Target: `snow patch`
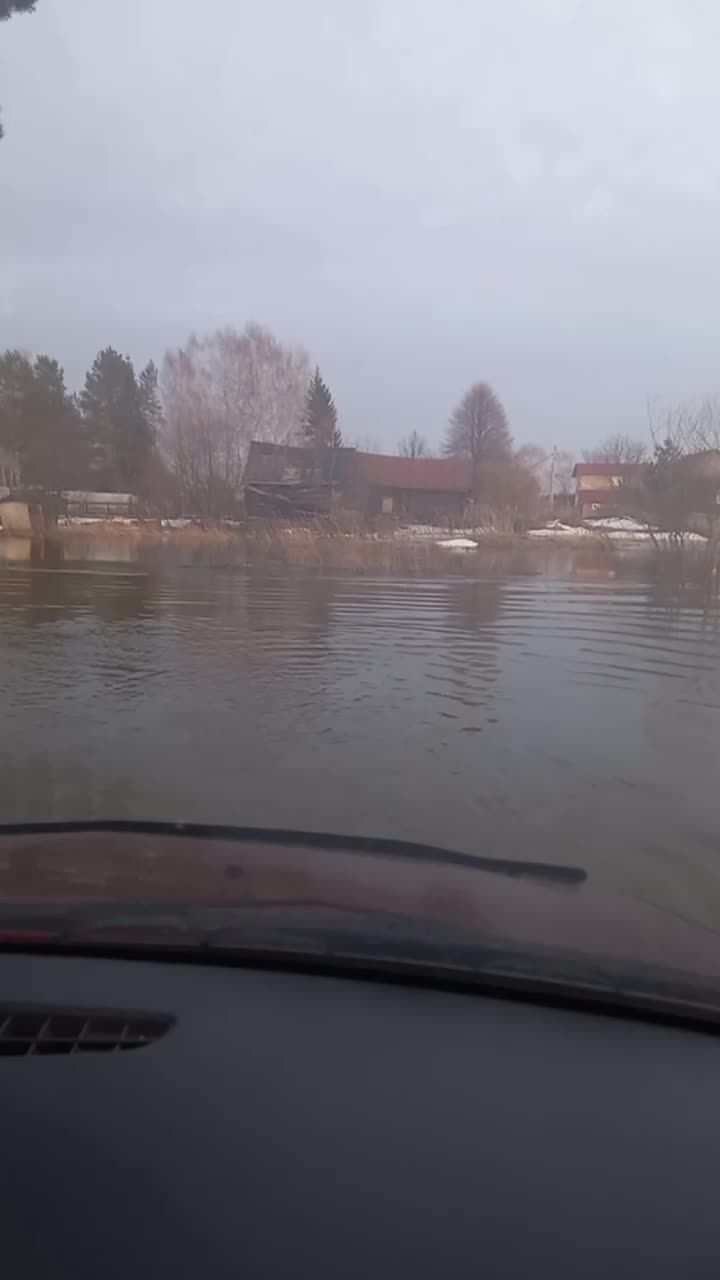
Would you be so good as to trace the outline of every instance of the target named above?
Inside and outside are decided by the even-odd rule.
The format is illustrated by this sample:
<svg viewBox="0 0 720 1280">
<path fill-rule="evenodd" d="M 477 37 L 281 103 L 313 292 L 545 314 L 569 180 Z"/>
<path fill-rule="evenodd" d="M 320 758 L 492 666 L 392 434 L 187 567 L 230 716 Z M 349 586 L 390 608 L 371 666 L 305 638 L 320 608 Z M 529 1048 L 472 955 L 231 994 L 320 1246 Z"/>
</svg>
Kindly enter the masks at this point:
<svg viewBox="0 0 720 1280">
<path fill-rule="evenodd" d="M 648 529 L 647 525 L 631 517 L 605 517 L 589 519 L 587 523 L 589 528 L 604 531 L 639 532 L 647 533 Z"/>
<path fill-rule="evenodd" d="M 536 538 L 561 538 L 565 537 L 573 539 L 595 536 L 593 531 L 582 526 L 570 526 L 556 520 L 541 528 L 528 530 L 526 536 Z"/>
<path fill-rule="evenodd" d="M 449 550 L 458 551 L 467 551 L 476 550 L 478 546 L 477 542 L 467 538 L 460 537 L 450 539 L 438 540 L 436 545 Z"/>
<path fill-rule="evenodd" d="M 570 526 L 556 520 L 550 522 L 543 528 L 528 530 L 528 537 L 576 540 L 589 537 L 618 545 L 638 544 L 651 545 L 663 545 L 676 541 L 682 544 L 704 544 L 708 541 L 704 535 L 688 531 L 678 535 L 659 530 L 650 530 L 647 525 L 629 517 L 607 517 L 593 520 L 582 526 Z"/>
</svg>

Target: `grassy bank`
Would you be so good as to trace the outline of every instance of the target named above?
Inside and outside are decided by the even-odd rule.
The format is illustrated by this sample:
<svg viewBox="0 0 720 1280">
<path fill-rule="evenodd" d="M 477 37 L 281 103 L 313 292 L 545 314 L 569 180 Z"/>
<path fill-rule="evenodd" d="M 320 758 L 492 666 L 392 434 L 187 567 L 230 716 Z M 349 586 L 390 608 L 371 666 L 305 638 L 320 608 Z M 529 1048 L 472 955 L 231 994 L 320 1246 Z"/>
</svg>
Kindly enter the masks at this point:
<svg viewBox="0 0 720 1280">
<path fill-rule="evenodd" d="M 531 557 L 534 563 L 541 562 L 551 546 L 533 547 L 520 535 L 490 531 L 473 534 L 483 555 L 471 549 L 452 549 L 437 543 L 453 536 L 444 530 L 422 530 L 422 537 L 407 529 L 368 529 L 346 532 L 324 520 L 301 526 L 269 521 L 254 521 L 244 524 L 188 522 L 174 522 L 171 527 L 158 521 L 99 521 L 91 523 L 61 525 L 52 536 L 60 541 L 66 558 L 88 554 L 92 558 L 125 559 L 152 560 L 169 553 L 183 561 L 236 564 L 271 563 L 293 567 L 359 573 L 395 573 L 411 575 L 470 572 L 497 560 L 499 566 Z"/>
<path fill-rule="evenodd" d="M 139 556 L 166 549 L 196 557 L 228 554 L 234 561 L 257 562 L 267 561 L 297 567 L 364 573 L 389 572 L 422 574 L 457 570 L 468 556 L 440 547 L 432 537 L 418 541 L 367 532 L 347 534 L 322 523 L 305 527 L 256 522 L 245 525 L 214 524 L 195 522 L 179 527 L 163 527 L 160 522 L 121 523 L 110 521 L 59 527 L 57 535 L 70 555 L 74 549 L 101 545 L 111 551 L 115 546 L 119 554 L 134 548 Z"/>
<path fill-rule="evenodd" d="M 224 522 L 176 521 L 112 521 L 60 525 L 53 537 L 59 539 L 68 555 L 103 552 L 110 558 L 129 559 L 153 558 L 166 551 L 193 562 L 272 563 L 301 568 L 359 573 L 425 574 L 471 572 L 492 562 L 501 567 L 533 569 L 566 556 L 603 570 L 629 555 L 655 566 L 653 571 L 699 577 L 707 567 L 706 549 L 695 546 L 623 544 L 582 527 L 574 538 L 566 530 L 554 537 L 552 529 L 544 529 L 542 537 L 489 530 L 467 531 L 463 536 L 477 542 L 477 550 L 438 545 L 456 535 L 439 529 L 390 527 L 343 530 L 329 521 L 320 520 L 300 526 L 277 521 Z"/>
<path fill-rule="evenodd" d="M 704 548 L 671 546 L 623 548 L 600 536 L 589 536 L 586 531 L 576 539 L 567 536 L 534 538 L 526 535 L 488 531 L 472 532 L 477 549 L 457 550 L 437 544 L 451 535 L 441 530 L 388 529 L 345 532 L 322 520 L 301 527 L 277 522 L 220 523 L 139 521 L 135 522 L 101 521 L 61 526 L 43 541 L 0 535 L 0 561 L 32 562 L 38 567 L 50 568 L 79 561 L 120 562 L 150 567 L 165 564 L 233 568 L 285 566 L 320 573 L 334 572 L 362 575 L 394 574 L 407 577 L 458 576 L 552 573 L 584 580 L 602 580 L 641 573 L 673 587 L 700 586 L 709 600 L 717 597 L 717 580 Z"/>
</svg>

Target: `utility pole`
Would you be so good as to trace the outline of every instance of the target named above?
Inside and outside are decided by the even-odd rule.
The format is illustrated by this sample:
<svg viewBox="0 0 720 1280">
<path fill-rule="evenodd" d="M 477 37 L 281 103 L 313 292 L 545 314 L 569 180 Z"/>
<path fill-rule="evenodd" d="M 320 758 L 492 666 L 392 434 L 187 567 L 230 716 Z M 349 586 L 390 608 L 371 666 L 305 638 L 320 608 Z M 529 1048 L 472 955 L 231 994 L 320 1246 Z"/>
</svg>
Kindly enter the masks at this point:
<svg viewBox="0 0 720 1280">
<path fill-rule="evenodd" d="M 553 506 L 554 496 L 554 485 L 555 469 L 557 454 L 557 446 L 554 444 L 551 454 L 551 458 L 549 482 L 549 499 L 551 507 Z"/>
</svg>

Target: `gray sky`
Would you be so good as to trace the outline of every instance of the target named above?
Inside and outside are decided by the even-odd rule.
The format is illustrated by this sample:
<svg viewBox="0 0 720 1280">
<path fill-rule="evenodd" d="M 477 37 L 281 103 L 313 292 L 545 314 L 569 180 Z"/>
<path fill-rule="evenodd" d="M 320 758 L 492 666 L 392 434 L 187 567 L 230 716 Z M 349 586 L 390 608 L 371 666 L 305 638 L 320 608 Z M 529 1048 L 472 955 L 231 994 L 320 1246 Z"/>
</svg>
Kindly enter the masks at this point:
<svg viewBox="0 0 720 1280">
<path fill-rule="evenodd" d="M 0 344 L 47 351 L 62 360 L 71 385 L 79 384 L 98 347 L 113 344 L 143 363 L 195 331 L 256 318 L 286 340 L 304 343 L 332 386 L 346 438 L 369 437 L 388 447 L 414 425 L 438 442 L 449 412 L 470 381 L 488 379 L 506 404 L 516 439 L 579 449 L 614 430 L 644 431 L 647 395 L 678 398 L 720 392 L 718 301 L 720 297 L 720 76 L 720 6 L 713 0 L 391 0 L 39 0 L 36 14 L 0 26 L 0 101 L 6 136 L 0 145 Z"/>
</svg>

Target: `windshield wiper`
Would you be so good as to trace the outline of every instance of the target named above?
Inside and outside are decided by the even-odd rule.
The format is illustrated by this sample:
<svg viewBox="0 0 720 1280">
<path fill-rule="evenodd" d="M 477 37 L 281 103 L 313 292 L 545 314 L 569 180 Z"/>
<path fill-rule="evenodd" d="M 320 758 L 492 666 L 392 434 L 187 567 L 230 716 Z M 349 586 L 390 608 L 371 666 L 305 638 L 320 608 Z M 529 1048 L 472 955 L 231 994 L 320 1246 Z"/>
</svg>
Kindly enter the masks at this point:
<svg viewBox="0 0 720 1280">
<path fill-rule="evenodd" d="M 468 854 L 418 842 L 381 838 L 273 828 L 189 823 L 150 822 L 127 820 L 105 820 L 101 821 L 0 824 L 0 837 L 44 836 L 97 833 L 118 833 L 132 835 L 151 835 L 285 846 L 314 849 L 325 849 L 362 855 L 449 865 L 512 878 L 526 878 L 565 885 L 580 885 L 588 879 L 586 869 L 574 866 L 537 861 Z"/>
</svg>

